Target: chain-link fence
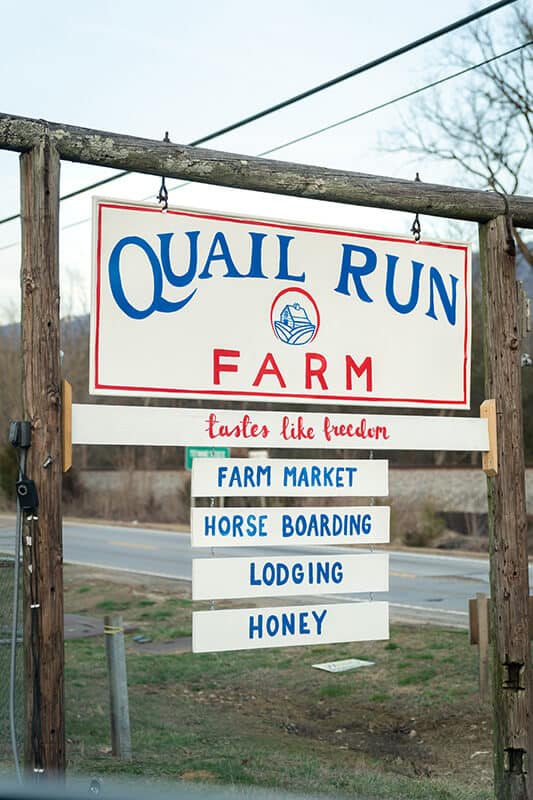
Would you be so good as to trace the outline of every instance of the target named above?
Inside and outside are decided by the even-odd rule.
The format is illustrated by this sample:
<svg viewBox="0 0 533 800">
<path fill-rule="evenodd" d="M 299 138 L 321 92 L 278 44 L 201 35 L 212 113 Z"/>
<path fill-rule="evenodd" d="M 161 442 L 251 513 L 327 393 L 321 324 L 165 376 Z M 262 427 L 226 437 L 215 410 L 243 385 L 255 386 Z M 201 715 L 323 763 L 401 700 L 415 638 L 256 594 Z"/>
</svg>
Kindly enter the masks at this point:
<svg viewBox="0 0 533 800">
<path fill-rule="evenodd" d="M 10 694 L 12 690 L 10 678 L 11 669 L 15 565 L 16 539 L 16 529 L 15 518 L 0 517 L 0 764 L 9 767 L 14 765 L 10 719 Z M 16 656 L 16 669 L 14 691 L 14 721 L 20 760 L 22 758 L 22 749 L 24 713 L 23 676 L 24 672 L 22 640 L 22 575 L 19 569 L 19 593 Z"/>
</svg>

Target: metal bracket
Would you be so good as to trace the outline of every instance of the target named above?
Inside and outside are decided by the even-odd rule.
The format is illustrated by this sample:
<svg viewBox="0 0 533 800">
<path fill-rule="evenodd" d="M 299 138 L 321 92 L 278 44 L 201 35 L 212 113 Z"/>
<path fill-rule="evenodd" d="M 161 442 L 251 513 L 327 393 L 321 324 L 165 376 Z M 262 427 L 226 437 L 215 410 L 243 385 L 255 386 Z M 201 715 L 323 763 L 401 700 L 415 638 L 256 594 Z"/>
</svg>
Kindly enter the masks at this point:
<svg viewBox="0 0 533 800">
<path fill-rule="evenodd" d="M 507 662 L 503 664 L 503 688 L 517 691 L 521 690 L 525 690 L 525 664 L 518 662 Z"/>
<path fill-rule="evenodd" d="M 527 774 L 528 770 L 528 764 L 527 753 L 524 749 L 518 748 L 505 748 L 504 753 L 504 768 L 505 772 L 516 774 Z"/>
</svg>

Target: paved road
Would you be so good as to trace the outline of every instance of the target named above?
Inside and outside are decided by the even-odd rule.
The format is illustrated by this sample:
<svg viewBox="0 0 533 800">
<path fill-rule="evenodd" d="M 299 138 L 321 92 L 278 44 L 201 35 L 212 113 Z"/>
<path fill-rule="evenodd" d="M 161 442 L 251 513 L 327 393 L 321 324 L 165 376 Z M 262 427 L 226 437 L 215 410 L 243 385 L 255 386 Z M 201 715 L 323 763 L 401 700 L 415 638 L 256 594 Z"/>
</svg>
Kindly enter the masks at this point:
<svg viewBox="0 0 533 800">
<path fill-rule="evenodd" d="M 374 594 L 375 599 L 389 598 L 392 618 L 398 620 L 423 620 L 467 628 L 467 600 L 478 592 L 489 593 L 487 559 L 393 551 L 390 555 L 390 590 L 388 594 Z M 188 534 L 134 527 L 95 525 L 68 522 L 64 527 L 64 555 L 67 562 L 187 580 L 191 579 L 191 550 Z M 0 552 L 7 552 L 13 545 L 13 520 L 2 518 L 0 522 Z M 196 551 L 195 556 L 221 558 L 236 555 L 235 551 L 219 548 L 210 551 Z M 261 548 L 260 556 L 289 555 L 289 548 Z M 346 552 L 342 547 L 319 547 L 320 552 L 330 554 Z M 258 549 L 239 549 L 239 555 L 258 555 Z M 318 548 L 301 548 L 292 552 L 317 554 Z"/>
</svg>

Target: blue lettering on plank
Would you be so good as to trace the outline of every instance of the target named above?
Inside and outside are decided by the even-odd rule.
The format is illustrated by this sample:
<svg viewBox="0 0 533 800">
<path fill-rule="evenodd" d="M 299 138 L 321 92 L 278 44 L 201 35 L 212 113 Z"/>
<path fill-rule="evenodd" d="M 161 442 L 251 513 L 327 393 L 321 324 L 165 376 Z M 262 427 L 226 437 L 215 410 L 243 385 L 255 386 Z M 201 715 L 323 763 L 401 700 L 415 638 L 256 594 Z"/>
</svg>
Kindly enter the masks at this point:
<svg viewBox="0 0 533 800">
<path fill-rule="evenodd" d="M 355 484 L 355 478 L 358 468 L 353 466 L 337 466 L 337 467 L 321 465 L 302 466 L 298 467 L 285 465 L 283 469 L 283 485 L 292 487 L 319 488 L 352 488 Z"/>
<path fill-rule="evenodd" d="M 303 514 L 293 515 L 288 513 L 281 516 L 281 538 L 286 539 L 293 537 L 337 537 L 342 536 L 351 537 L 371 534 L 373 526 L 371 513 L 347 513 L 342 515 L 337 513 Z"/>
<path fill-rule="evenodd" d="M 223 515 L 207 514 L 204 518 L 204 537 L 214 537 L 218 536 L 223 537 L 239 538 L 250 537 L 266 537 L 268 533 L 265 527 L 267 516 L 265 513 L 258 516 L 254 514 L 249 514 L 245 517 L 241 514 Z"/>
<path fill-rule="evenodd" d="M 217 486 L 220 488 L 224 487 L 233 488 L 252 488 L 269 487 L 271 484 L 271 465 L 246 465 L 242 466 L 237 464 L 230 468 L 226 465 L 219 466 L 217 469 Z"/>
<path fill-rule="evenodd" d="M 315 559 L 305 563 L 299 562 L 289 565 L 281 561 L 268 561 L 260 563 L 252 560 L 249 566 L 249 586 L 281 587 L 287 584 L 298 585 L 306 583 L 310 586 L 334 583 L 339 584 L 344 579 L 342 561 L 335 561 Z"/>
<path fill-rule="evenodd" d="M 251 614 L 248 621 L 248 640 L 259 640 L 266 636 L 273 638 L 280 634 L 284 637 L 315 634 L 321 636 L 328 611 L 326 607 L 320 611 L 314 608 L 310 611 L 292 612 L 280 612 L 267 615 L 263 613 Z"/>
</svg>

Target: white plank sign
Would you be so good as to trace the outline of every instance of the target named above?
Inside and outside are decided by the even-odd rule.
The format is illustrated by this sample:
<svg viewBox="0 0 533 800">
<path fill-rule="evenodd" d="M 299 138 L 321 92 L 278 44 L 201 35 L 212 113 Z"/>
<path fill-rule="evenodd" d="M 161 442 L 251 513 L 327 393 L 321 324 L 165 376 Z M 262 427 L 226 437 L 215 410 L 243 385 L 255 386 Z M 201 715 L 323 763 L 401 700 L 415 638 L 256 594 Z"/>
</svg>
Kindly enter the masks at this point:
<svg viewBox="0 0 533 800">
<path fill-rule="evenodd" d="M 216 446 L 260 448 L 294 448 L 400 450 L 485 451 L 489 449 L 487 420 L 478 418 L 351 414 L 281 413 L 257 411 L 212 410 L 183 408 L 105 405 L 101 404 L 73 404 L 73 444 L 90 444 L 176 446 Z"/>
<path fill-rule="evenodd" d="M 382 601 L 355 603 L 343 603 L 324 605 L 299 605 L 295 606 L 194 612 L 192 624 L 192 652 L 218 652 L 234 650 L 338 643 L 342 642 L 383 640 L 389 638 L 389 603 Z"/>
<path fill-rule="evenodd" d="M 93 278 L 91 324 L 91 390 L 94 394 L 190 397 L 433 408 L 468 408 L 470 387 L 471 293 L 470 246 L 462 243 L 414 242 L 411 237 L 379 234 L 175 207 L 162 214 L 159 207 L 95 198 L 93 213 Z"/>
<path fill-rule="evenodd" d="M 191 490 L 191 497 L 244 496 L 384 496 L 388 494 L 388 460 L 315 460 L 245 459 L 198 459 L 193 462 Z"/>
<path fill-rule="evenodd" d="M 327 554 L 314 556 L 260 557 L 225 558 L 221 559 L 208 558 L 192 559 L 192 600 L 250 598 L 269 596 L 296 596 L 367 592 L 386 592 L 389 586 L 388 567 L 389 557 L 387 553 L 360 553 L 356 554 Z"/>
<path fill-rule="evenodd" d="M 195 548 L 260 546 L 299 546 L 361 544 L 379 544 L 389 542 L 390 520 L 390 508 L 383 506 L 344 507 L 321 506 L 300 508 L 263 507 L 229 508 L 191 508 L 191 546 Z"/>
</svg>

